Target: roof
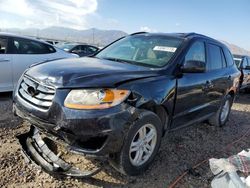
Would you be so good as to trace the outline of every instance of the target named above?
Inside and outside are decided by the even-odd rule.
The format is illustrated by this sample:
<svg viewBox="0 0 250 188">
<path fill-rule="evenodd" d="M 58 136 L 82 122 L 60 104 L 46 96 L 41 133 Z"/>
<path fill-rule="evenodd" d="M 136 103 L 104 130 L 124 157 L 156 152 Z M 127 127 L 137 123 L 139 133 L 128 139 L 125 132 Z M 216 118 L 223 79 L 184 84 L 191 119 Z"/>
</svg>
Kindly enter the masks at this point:
<svg viewBox="0 0 250 188">
<path fill-rule="evenodd" d="M 76 45 L 89 45 L 87 43 L 75 42 L 60 42 L 57 44 L 63 44 Z"/>
<path fill-rule="evenodd" d="M 190 39 L 195 38 L 197 37 L 211 40 L 215 42 L 224 45 L 222 46 L 226 46 L 224 44 L 217 40 L 207 36 L 197 33 L 193 32 L 187 33 L 156 33 L 140 32 L 136 32 L 138 33 L 134 33 L 130 35 L 136 35 L 145 34 L 155 36 L 160 36 L 173 37 L 177 38 Z"/>
<path fill-rule="evenodd" d="M 19 38 L 31 40 L 39 42 L 50 45 L 52 45 L 42 40 L 37 39 L 32 37 L 29 37 L 21 35 L 14 34 L 12 33 L 0 32 L 0 36 L 13 37 L 18 37 Z"/>
</svg>

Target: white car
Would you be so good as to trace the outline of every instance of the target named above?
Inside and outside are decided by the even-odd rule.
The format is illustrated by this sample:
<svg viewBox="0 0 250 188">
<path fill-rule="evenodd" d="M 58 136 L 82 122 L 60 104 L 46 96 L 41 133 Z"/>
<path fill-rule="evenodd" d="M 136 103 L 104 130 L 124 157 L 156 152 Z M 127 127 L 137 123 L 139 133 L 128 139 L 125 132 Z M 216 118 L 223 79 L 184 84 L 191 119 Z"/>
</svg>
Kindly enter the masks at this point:
<svg viewBox="0 0 250 188">
<path fill-rule="evenodd" d="M 78 55 L 69 53 L 55 47 L 48 43 L 38 40 L 26 37 L 23 37 L 12 34 L 2 33 L 0 31 L 0 92 L 13 91 L 18 80 L 22 74 L 30 65 L 45 61 L 48 61 L 56 59 L 69 58 L 74 58 L 79 57 Z"/>
</svg>

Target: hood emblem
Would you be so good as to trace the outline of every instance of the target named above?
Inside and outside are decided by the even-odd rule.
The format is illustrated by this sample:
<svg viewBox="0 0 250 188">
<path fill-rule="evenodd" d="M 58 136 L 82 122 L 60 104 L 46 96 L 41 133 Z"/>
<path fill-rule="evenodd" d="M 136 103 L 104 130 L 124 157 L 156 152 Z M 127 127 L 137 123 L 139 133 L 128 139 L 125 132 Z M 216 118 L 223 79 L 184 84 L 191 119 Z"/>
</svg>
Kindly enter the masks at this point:
<svg viewBox="0 0 250 188">
<path fill-rule="evenodd" d="M 30 96 L 34 97 L 39 94 L 39 92 L 35 87 L 31 86 L 30 85 L 27 89 L 27 93 L 28 92 Z"/>
</svg>

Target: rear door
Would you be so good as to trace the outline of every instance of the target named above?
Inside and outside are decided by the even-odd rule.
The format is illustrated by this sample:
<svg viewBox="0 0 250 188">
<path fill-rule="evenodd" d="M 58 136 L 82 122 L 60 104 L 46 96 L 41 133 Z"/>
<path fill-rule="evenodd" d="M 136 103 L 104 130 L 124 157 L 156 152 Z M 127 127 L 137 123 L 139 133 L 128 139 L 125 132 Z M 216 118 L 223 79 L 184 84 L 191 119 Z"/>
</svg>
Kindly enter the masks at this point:
<svg viewBox="0 0 250 188">
<path fill-rule="evenodd" d="M 9 52 L 8 38 L 3 36 L 0 36 L 0 92 L 7 91 L 11 91 L 13 90 L 12 73 L 12 56 Z"/>
<path fill-rule="evenodd" d="M 207 75 L 208 80 L 207 81 L 208 85 L 204 89 L 205 94 L 206 92 L 206 102 L 210 104 L 208 109 L 207 110 L 208 113 L 216 112 L 219 107 L 221 100 L 225 94 L 230 84 L 229 84 L 231 80 L 230 72 L 227 67 L 227 63 L 226 60 L 225 55 L 222 48 L 218 45 L 215 43 L 207 43 L 208 68 Z"/>
<path fill-rule="evenodd" d="M 56 50 L 52 47 L 49 45 L 42 43 L 38 42 L 38 41 L 14 37 L 11 41 L 11 52 L 13 56 L 13 79 L 14 87 L 22 74 L 30 65 L 44 61 L 55 59 Z"/>
</svg>

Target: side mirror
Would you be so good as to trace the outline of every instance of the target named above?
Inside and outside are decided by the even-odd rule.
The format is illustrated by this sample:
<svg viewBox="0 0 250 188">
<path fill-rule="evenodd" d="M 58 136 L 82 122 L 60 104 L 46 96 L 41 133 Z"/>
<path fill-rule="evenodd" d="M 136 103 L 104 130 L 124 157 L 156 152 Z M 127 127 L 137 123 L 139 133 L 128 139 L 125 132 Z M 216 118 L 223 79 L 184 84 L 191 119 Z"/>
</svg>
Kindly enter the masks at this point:
<svg viewBox="0 0 250 188">
<path fill-rule="evenodd" d="M 183 66 L 182 68 L 182 72 L 185 73 L 202 73 L 206 71 L 206 63 L 201 61 L 191 60 L 187 61 L 186 61 Z"/>
</svg>

